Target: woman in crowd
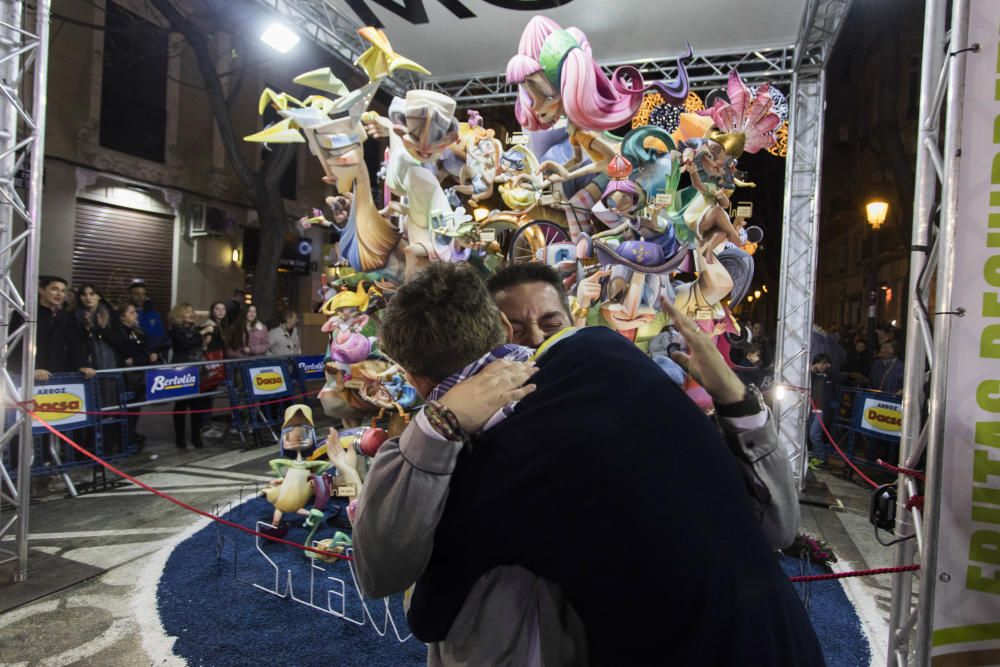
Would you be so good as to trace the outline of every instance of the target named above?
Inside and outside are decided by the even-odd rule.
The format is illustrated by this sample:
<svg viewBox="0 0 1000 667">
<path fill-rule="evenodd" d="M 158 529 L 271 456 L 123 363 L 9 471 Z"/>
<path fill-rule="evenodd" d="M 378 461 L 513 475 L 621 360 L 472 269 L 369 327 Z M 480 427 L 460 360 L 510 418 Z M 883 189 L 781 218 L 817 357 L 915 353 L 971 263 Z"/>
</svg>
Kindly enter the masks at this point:
<svg viewBox="0 0 1000 667">
<path fill-rule="evenodd" d="M 173 363 L 197 362 L 203 359 L 205 350 L 209 347 L 215 336 L 216 325 L 207 321 L 200 327 L 195 326 L 195 313 L 191 304 L 183 302 L 175 305 L 168 315 L 169 334 L 173 349 Z M 175 443 L 178 448 L 184 449 L 188 446 L 185 437 L 185 415 L 182 411 L 204 409 L 206 401 L 197 398 L 175 401 L 174 412 L 179 414 L 172 415 L 175 434 Z M 191 443 L 196 447 L 202 447 L 201 429 L 202 417 L 201 413 L 190 413 L 190 433 Z"/>
<path fill-rule="evenodd" d="M 78 305 L 73 312 L 76 328 L 80 336 L 86 355 L 85 366 L 99 370 L 115 368 L 117 363 L 114 347 L 109 339 L 112 335 L 110 331 L 112 323 L 112 310 L 92 284 L 87 283 L 77 289 Z"/>
<path fill-rule="evenodd" d="M 298 318 L 296 312 L 288 310 L 282 313 L 279 324 L 268 332 L 268 339 L 269 343 L 268 354 L 272 356 L 292 356 L 301 354 L 301 347 L 297 324 Z"/>
<path fill-rule="evenodd" d="M 228 316 L 229 310 L 226 303 L 221 300 L 213 303 L 209 311 L 209 318 L 201 325 L 201 329 L 207 333 L 207 345 L 204 351 L 204 360 L 222 360 L 225 356 L 227 336 L 230 325 Z M 224 368 L 220 365 L 214 368 L 208 367 L 211 372 L 208 378 L 203 378 L 202 385 L 202 391 L 209 391 L 217 388 L 225 374 Z M 222 438 L 228 426 L 215 427 L 209 417 L 201 421 L 206 427 L 202 434 L 205 438 Z M 212 397 L 203 398 L 203 408 L 210 408 L 212 403 Z"/>
<path fill-rule="evenodd" d="M 150 346 L 146 335 L 139 325 L 138 314 L 133 304 L 126 302 L 118 307 L 116 321 L 110 326 L 110 339 L 115 352 L 118 367 L 136 367 L 157 364 L 160 360 L 158 355 Z M 133 395 L 132 402 L 141 402 L 145 395 L 144 372 L 130 372 L 124 374 L 125 389 Z M 141 444 L 146 438 L 136 435 L 137 424 L 141 408 L 128 409 L 130 431 L 137 443 Z"/>
<path fill-rule="evenodd" d="M 241 311 L 227 333 L 225 356 L 229 358 L 240 358 L 261 356 L 267 353 L 269 346 L 268 332 L 264 324 L 259 321 L 257 307 L 251 304 Z"/>
</svg>

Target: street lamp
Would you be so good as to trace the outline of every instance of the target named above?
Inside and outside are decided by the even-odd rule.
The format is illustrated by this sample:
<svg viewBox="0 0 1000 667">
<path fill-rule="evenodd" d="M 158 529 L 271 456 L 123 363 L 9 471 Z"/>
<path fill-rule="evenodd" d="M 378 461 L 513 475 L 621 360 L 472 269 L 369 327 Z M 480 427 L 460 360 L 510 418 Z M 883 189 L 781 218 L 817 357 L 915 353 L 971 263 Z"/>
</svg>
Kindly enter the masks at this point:
<svg viewBox="0 0 1000 667">
<path fill-rule="evenodd" d="M 876 232 L 885 222 L 888 211 L 888 203 L 880 200 L 874 200 L 865 205 L 867 220 L 871 228 L 871 263 L 869 271 L 868 345 L 873 359 L 877 352 L 876 320 L 877 316 L 877 276 L 878 268 L 877 261 L 878 255 L 877 236 Z"/>
</svg>

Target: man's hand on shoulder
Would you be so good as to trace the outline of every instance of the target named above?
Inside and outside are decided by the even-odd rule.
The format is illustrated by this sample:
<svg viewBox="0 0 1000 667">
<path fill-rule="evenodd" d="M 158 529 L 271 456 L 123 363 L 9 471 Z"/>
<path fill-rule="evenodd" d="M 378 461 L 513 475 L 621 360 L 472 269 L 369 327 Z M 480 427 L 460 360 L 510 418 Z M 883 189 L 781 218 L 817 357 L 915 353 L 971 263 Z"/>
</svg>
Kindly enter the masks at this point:
<svg viewBox="0 0 1000 667">
<path fill-rule="evenodd" d="M 489 364 L 479 373 L 457 384 L 438 400 L 454 414 L 465 432 L 473 433 L 481 429 L 496 412 L 508 404 L 522 399 L 536 389 L 535 384 L 525 384 L 537 370 L 533 362 L 520 362 L 505 360 L 498 360 Z"/>
</svg>

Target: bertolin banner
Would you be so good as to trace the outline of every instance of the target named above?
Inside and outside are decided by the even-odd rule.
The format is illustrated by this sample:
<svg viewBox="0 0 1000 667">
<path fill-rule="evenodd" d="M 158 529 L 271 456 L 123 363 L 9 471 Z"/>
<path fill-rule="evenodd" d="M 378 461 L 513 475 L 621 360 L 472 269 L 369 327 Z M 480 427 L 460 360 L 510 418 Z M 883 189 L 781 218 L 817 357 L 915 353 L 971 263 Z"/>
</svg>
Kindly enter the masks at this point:
<svg viewBox="0 0 1000 667">
<path fill-rule="evenodd" d="M 324 363 L 324 355 L 304 355 L 296 358 L 296 363 L 306 380 L 325 380 Z"/>
<path fill-rule="evenodd" d="M 921 573 L 936 578 L 931 652 L 935 664 L 973 665 L 1000 664 L 1000 3 L 995 0 L 971 0 L 968 43 L 981 45 L 979 52 L 966 54 L 960 172 L 945 175 L 957 181 L 957 221 L 951 308 L 965 308 L 965 316 L 951 318 L 951 336 L 947 357 L 947 390 L 944 399 L 944 429 L 940 502 L 940 538 L 926 547 L 937 551 L 937 572 Z"/>
<path fill-rule="evenodd" d="M 59 431 L 85 427 L 91 424 L 92 416 L 84 413 L 90 410 L 87 385 L 81 382 L 42 385 L 35 387 L 33 399 L 35 412 L 50 425 Z M 32 427 L 34 435 L 49 433 L 39 420 L 33 420 Z"/>
<path fill-rule="evenodd" d="M 182 398 L 186 396 L 197 394 L 199 390 L 199 369 L 195 367 L 174 368 L 150 370 L 145 371 L 146 383 L 146 400 L 170 398 Z"/>
<path fill-rule="evenodd" d="M 288 392 L 288 386 L 284 369 L 281 365 L 275 365 L 265 365 L 255 366 L 248 369 L 251 387 L 252 396 L 269 396 Z"/>
</svg>

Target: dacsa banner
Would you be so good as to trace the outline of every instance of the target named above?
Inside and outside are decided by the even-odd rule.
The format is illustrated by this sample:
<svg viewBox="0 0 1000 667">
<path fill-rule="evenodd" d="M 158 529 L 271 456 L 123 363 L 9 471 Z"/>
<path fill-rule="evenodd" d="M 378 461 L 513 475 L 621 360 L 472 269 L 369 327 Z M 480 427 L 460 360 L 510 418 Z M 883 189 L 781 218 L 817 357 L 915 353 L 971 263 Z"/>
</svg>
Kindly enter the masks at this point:
<svg viewBox="0 0 1000 667">
<path fill-rule="evenodd" d="M 886 400 L 882 398 L 865 395 L 860 413 L 860 429 L 879 436 L 899 439 L 902 423 L 902 409 L 901 402 Z"/>
<path fill-rule="evenodd" d="M 84 413 L 90 410 L 87 398 L 88 394 L 86 385 L 81 383 L 41 385 L 35 388 L 33 399 L 34 403 L 34 410 L 39 416 L 59 431 L 88 426 L 92 421 L 92 416 Z M 38 435 L 48 433 L 40 421 L 33 420 L 33 434 Z"/>
<path fill-rule="evenodd" d="M 936 559 L 925 559 L 921 579 L 934 582 L 934 595 L 927 604 L 932 604 L 931 660 L 932 664 L 967 665 L 1000 665 L 1000 3 L 995 0 L 972 0 L 969 4 L 967 43 L 981 48 L 952 56 L 964 60 L 964 85 L 948 94 L 962 96 L 961 141 L 949 158 L 942 217 L 954 217 L 953 258 L 942 258 L 942 267 L 953 267 L 950 281 L 939 283 L 938 311 L 965 307 L 966 317 L 948 317 L 950 336 L 946 359 L 947 385 L 943 397 L 943 448 L 938 475 L 940 509 L 937 535 L 925 533 L 924 548 L 936 551 Z"/>
<path fill-rule="evenodd" d="M 308 355 L 306 356 L 299 356 L 296 360 L 297 365 L 306 380 L 325 380 L 324 363 L 325 356 L 321 355 Z"/>
<path fill-rule="evenodd" d="M 149 370 L 145 371 L 146 385 L 146 400 L 177 397 L 181 398 L 199 393 L 199 376 L 198 369 L 194 367 Z"/>
<path fill-rule="evenodd" d="M 286 393 L 288 389 L 284 368 L 280 365 L 264 365 L 253 367 L 249 369 L 249 374 L 251 386 L 251 391 L 253 396 L 268 396 L 277 394 Z"/>
</svg>

